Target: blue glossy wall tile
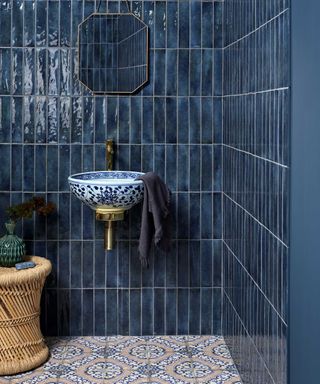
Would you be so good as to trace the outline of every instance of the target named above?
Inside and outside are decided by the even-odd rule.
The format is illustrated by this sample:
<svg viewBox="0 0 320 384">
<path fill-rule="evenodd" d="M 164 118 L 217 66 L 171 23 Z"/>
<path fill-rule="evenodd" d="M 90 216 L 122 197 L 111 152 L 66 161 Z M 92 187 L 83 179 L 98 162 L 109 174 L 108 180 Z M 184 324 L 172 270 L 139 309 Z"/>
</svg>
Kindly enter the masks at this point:
<svg viewBox="0 0 320 384">
<path fill-rule="evenodd" d="M 77 24 L 97 9 L 98 1 L 45 0 L 1 1 L 0 8 L 0 157 L 2 167 L 0 174 L 0 225 L 3 226 L 5 208 L 35 194 L 43 196 L 57 205 L 57 212 L 47 218 L 35 218 L 17 226 L 17 233 L 26 239 L 28 253 L 37 253 L 52 260 L 53 270 L 44 289 L 42 320 L 43 332 L 49 335 L 66 335 L 220 333 L 221 304 L 217 298 L 221 292 L 221 263 L 222 213 L 221 209 L 222 121 L 221 83 L 222 3 L 209 1 L 146 0 L 131 3 L 133 11 L 148 24 L 150 35 L 150 80 L 141 92 L 133 96 L 93 96 L 77 79 Z M 93 212 L 70 195 L 67 179 L 70 174 L 105 168 L 105 142 L 106 137 L 114 139 L 116 144 L 115 167 L 142 171 L 155 171 L 165 180 L 172 192 L 173 238 L 172 250 L 166 254 L 152 249 L 149 269 L 143 270 L 138 258 L 141 206 L 135 207 L 117 228 L 114 251 L 106 253 L 103 248 L 103 225 L 95 220 Z M 118 12 L 126 10 L 126 3 L 118 1 L 102 1 L 100 11 Z M 281 299 L 268 292 L 281 307 Z M 266 108 L 267 101 L 262 100 L 261 109 Z M 274 148 L 268 150 L 275 155 Z"/>
<path fill-rule="evenodd" d="M 289 11 L 284 1 L 249 1 L 243 2 L 226 0 L 224 7 L 225 39 L 223 53 L 223 152 L 223 231 L 224 244 L 223 253 L 224 288 L 223 303 L 223 332 L 244 383 L 272 383 L 287 384 L 287 357 L 288 299 L 288 201 L 290 114 Z"/>
</svg>

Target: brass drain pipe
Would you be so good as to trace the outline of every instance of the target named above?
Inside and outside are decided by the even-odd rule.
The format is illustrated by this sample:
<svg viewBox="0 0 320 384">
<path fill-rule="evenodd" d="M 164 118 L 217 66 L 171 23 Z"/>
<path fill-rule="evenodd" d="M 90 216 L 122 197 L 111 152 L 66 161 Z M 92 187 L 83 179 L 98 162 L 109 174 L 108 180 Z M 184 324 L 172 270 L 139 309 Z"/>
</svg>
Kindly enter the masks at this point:
<svg viewBox="0 0 320 384">
<path fill-rule="evenodd" d="M 96 219 L 104 222 L 104 250 L 113 250 L 113 243 L 114 221 L 120 221 L 124 219 L 124 210 L 120 208 L 101 208 L 96 210 Z M 108 139 L 105 143 L 106 151 L 106 165 L 107 171 L 113 171 L 114 147 L 114 143 L 112 139 Z"/>
<path fill-rule="evenodd" d="M 126 211 L 121 208 L 111 208 L 105 209 L 101 208 L 96 210 L 96 219 L 99 221 L 103 221 L 104 223 L 104 246 L 105 250 L 112 250 L 113 248 L 113 222 L 118 221 L 122 221 L 124 218 L 124 212 Z"/>
</svg>

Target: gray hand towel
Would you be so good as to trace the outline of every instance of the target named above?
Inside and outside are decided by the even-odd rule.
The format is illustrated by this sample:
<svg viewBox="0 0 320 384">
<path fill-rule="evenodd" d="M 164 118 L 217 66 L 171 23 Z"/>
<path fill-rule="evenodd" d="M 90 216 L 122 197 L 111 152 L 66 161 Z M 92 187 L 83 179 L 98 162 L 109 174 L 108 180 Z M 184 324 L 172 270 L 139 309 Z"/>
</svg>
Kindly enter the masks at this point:
<svg viewBox="0 0 320 384">
<path fill-rule="evenodd" d="M 161 250 L 166 252 L 170 250 L 171 244 L 171 225 L 170 202 L 170 191 L 166 185 L 159 176 L 152 172 L 149 172 L 137 178 L 144 182 L 144 197 L 142 213 L 141 229 L 139 243 L 139 256 L 143 266 L 149 266 L 149 253 L 153 237 L 154 237 L 155 245 Z"/>
</svg>

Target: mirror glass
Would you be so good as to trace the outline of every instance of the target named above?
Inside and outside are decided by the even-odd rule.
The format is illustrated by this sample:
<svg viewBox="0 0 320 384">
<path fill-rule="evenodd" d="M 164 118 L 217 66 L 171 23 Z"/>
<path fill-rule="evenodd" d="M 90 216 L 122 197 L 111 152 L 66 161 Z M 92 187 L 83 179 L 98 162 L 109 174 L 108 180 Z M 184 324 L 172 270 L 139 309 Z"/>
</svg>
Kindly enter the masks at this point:
<svg viewBox="0 0 320 384">
<path fill-rule="evenodd" d="M 148 81 L 148 27 L 141 20 L 131 13 L 125 14 L 100 14 L 96 13 L 91 15 L 79 25 L 78 41 L 79 45 L 79 80 L 94 93 L 100 94 L 111 93 L 134 93 L 144 84 Z"/>
</svg>

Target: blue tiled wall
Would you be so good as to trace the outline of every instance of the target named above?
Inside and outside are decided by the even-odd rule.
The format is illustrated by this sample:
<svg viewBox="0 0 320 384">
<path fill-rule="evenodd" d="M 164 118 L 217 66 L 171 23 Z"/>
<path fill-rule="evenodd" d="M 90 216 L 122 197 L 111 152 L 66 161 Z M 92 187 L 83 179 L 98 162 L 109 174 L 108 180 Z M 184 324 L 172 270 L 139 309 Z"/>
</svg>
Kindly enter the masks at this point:
<svg viewBox="0 0 320 384">
<path fill-rule="evenodd" d="M 288 313 L 288 192 L 289 162 L 289 105 L 290 91 L 289 18 L 288 1 L 249 1 L 226 0 L 224 13 L 225 31 L 224 51 L 223 128 L 223 216 L 224 223 L 223 272 L 224 289 L 223 302 L 223 331 L 245 384 L 286 384 Z"/>
<path fill-rule="evenodd" d="M 131 97 L 93 97 L 77 80 L 77 56 L 76 33 L 78 23 L 97 8 L 98 1 L 83 0 L 3 0 L 0 5 L 0 220 L 3 227 L 5 208 L 34 194 L 44 195 L 58 206 L 57 214 L 46 219 L 27 220 L 17 228 L 27 242 L 28 253 L 45 256 L 52 261 L 53 269 L 43 295 L 42 322 L 44 333 L 54 335 L 69 335 L 211 333 L 221 333 L 221 242 L 222 234 L 221 153 L 222 83 L 221 72 L 222 50 L 222 3 L 209 1 L 132 1 L 133 11 L 142 17 L 150 28 L 150 82 L 141 93 Z M 118 225 L 115 251 L 105 254 L 103 247 L 103 225 L 95 222 L 93 212 L 69 194 L 67 178 L 71 173 L 105 168 L 105 138 L 113 138 L 116 143 L 116 168 L 159 172 L 173 192 L 173 210 L 175 219 L 173 251 L 168 255 L 154 254 L 149 270 L 142 270 L 137 256 L 141 206 L 134 208 L 126 220 Z M 119 11 L 119 1 L 108 1 L 109 11 Z M 102 0 L 101 11 L 105 11 L 107 2 Z M 120 9 L 127 10 L 124 0 Z"/>
</svg>

